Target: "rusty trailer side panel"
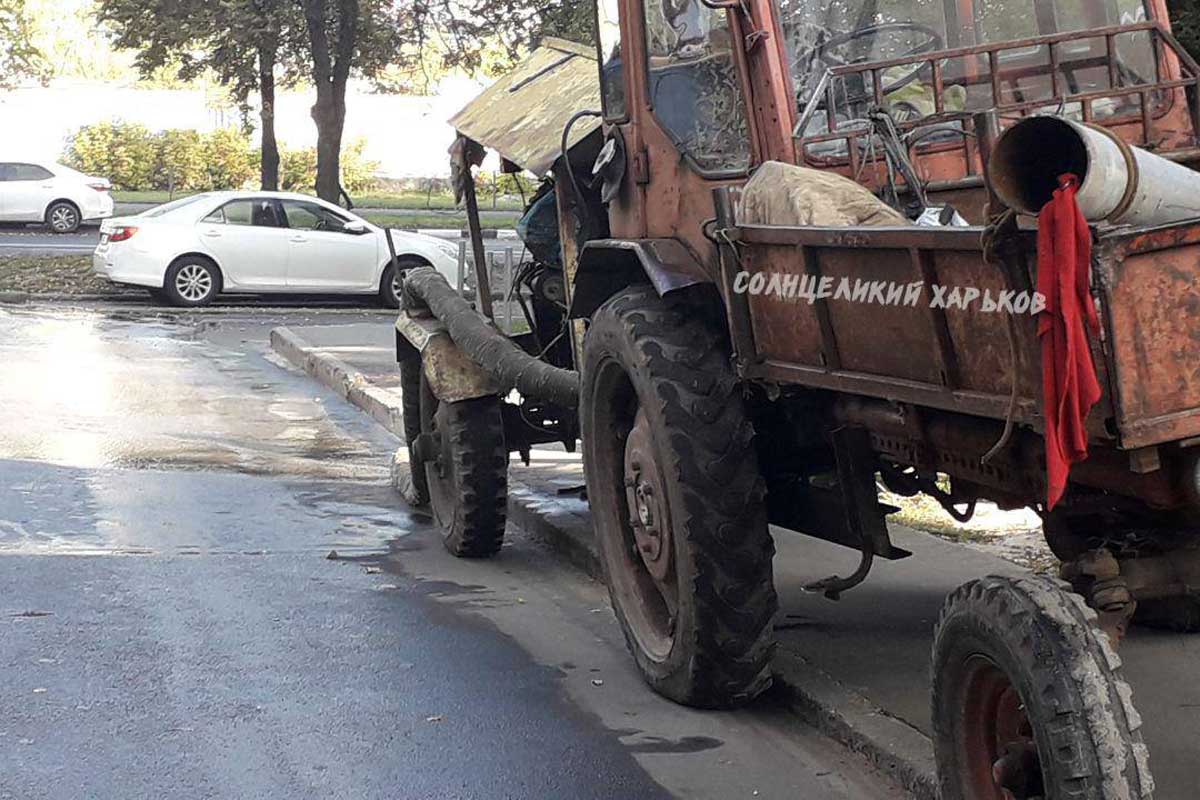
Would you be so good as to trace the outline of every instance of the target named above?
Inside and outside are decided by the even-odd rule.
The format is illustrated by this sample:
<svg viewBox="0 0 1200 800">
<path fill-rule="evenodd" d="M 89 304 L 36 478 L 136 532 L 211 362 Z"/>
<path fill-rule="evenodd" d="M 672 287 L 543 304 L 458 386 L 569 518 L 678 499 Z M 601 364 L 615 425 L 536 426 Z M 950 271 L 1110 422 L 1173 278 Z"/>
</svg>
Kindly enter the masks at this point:
<svg viewBox="0 0 1200 800">
<path fill-rule="evenodd" d="M 1035 239 L 1023 233 L 1007 267 L 985 260 L 980 228 L 938 229 L 900 228 L 811 228 L 772 226 L 741 226 L 730 231 L 742 254 L 736 270 L 806 278 L 811 289 L 827 277 L 835 289 L 843 280 L 923 285 L 919 303 L 884 303 L 833 297 L 819 299 L 733 291 L 736 272 L 726 268 L 724 292 L 731 305 L 731 319 L 749 321 L 733 331 L 740 370 L 747 379 L 825 389 L 1000 420 L 1008 418 L 1042 432 L 1040 346 L 1032 313 L 984 312 L 978 302 L 969 308 L 933 307 L 933 287 L 998 293 L 1029 291 L 1036 285 Z M 1093 441 L 1128 450 L 1200 437 L 1200 222 L 1188 222 L 1151 230 L 1103 229 L 1098 233 L 1093 282 L 1104 331 L 1090 343 L 1104 395 L 1087 420 Z"/>
<path fill-rule="evenodd" d="M 1040 382 L 1035 363 L 1022 356 L 1037 347 L 1034 318 L 968 309 L 933 307 L 934 284 L 948 291 L 969 289 L 1013 290 L 1013 283 L 1002 270 L 984 261 L 980 228 L 941 229 L 901 228 L 811 228 L 743 225 L 737 229 L 746 271 L 808 276 L 810 287 L 829 277 L 831 287 L 860 281 L 902 285 L 921 284 L 921 293 L 914 303 L 884 303 L 835 297 L 816 300 L 731 292 L 732 301 L 745 304 L 752 326 L 752 342 L 740 345 L 746 376 L 775 382 L 802 384 L 1000 419 L 1006 418 L 1011 403 L 1013 362 L 1007 326 L 1015 326 L 1018 383 L 1015 421 L 1040 428 Z"/>
<path fill-rule="evenodd" d="M 1093 280 L 1099 295 L 1106 332 L 1112 401 L 1121 446 L 1127 450 L 1200 436 L 1200 223 L 1189 222 L 1147 230 L 1117 229 L 1100 235 Z"/>
</svg>

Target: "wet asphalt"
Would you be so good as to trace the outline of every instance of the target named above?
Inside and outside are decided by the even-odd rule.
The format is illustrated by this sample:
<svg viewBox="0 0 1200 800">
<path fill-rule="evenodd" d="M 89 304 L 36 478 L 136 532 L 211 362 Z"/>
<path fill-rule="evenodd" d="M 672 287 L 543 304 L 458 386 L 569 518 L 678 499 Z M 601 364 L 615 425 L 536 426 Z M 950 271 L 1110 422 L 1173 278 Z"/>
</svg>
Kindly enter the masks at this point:
<svg viewBox="0 0 1200 800">
<path fill-rule="evenodd" d="M 747 711 L 719 714 L 680 709 L 648 692 L 629 662 L 601 587 L 572 571 L 514 530 L 501 556 L 487 562 L 460 562 L 446 555 L 427 516 L 404 506 L 388 486 L 386 464 L 397 443 L 368 418 L 277 361 L 266 349 L 266 331 L 278 324 L 390 320 L 367 310 L 194 314 L 0 307 L 0 798 L 616 798 L 705 797 L 902 798 L 903 793 L 850 754 L 796 723 L 769 697 Z"/>
</svg>

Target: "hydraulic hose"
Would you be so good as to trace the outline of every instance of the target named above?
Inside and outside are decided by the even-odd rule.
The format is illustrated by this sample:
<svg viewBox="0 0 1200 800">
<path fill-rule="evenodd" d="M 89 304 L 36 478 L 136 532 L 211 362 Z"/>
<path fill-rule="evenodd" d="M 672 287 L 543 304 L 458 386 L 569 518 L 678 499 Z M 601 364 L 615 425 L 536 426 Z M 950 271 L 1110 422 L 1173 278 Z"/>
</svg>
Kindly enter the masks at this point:
<svg viewBox="0 0 1200 800">
<path fill-rule="evenodd" d="M 572 408 L 578 404 L 580 381 L 579 372 L 552 366 L 527 353 L 491 325 L 433 268 L 424 267 L 408 270 L 404 283 L 406 308 L 425 306 L 446 326 L 454 343 L 486 372 L 500 382 L 504 389 L 516 389 L 524 396 Z"/>
</svg>

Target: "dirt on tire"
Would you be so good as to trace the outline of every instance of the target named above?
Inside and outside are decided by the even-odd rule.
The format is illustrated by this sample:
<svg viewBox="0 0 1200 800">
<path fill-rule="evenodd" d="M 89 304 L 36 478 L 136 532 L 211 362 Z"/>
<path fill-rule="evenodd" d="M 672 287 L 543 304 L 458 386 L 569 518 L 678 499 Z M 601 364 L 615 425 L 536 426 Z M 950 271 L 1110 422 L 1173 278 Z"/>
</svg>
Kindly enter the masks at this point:
<svg viewBox="0 0 1200 800">
<path fill-rule="evenodd" d="M 1148 800 L 1155 786 L 1148 767 L 1148 752 L 1141 735 L 1142 720 L 1132 704 L 1130 687 L 1123 676 L 1121 660 L 1096 625 L 1096 614 L 1066 583 L 1042 577 L 1007 578 L 992 576 L 966 583 L 949 596 L 938 620 L 933 655 L 933 728 L 942 800 L 974 800 L 966 786 L 968 761 L 963 720 L 980 711 L 964 707 L 964 666 L 969 659 L 986 658 L 1004 672 L 1019 695 L 1039 753 L 1045 795 L 1063 800 Z"/>
<path fill-rule="evenodd" d="M 501 550 L 506 522 L 508 449 L 505 442 L 500 397 L 490 396 L 454 402 L 438 402 L 424 381 L 420 395 L 422 433 L 435 432 L 441 441 L 442 457 L 440 475 L 438 463 L 425 462 L 425 471 L 431 507 L 443 531 L 443 541 L 448 551 L 461 558 L 487 558 Z"/>
<path fill-rule="evenodd" d="M 593 315 L 585 343 L 581 416 L 590 502 L 612 602 L 629 646 L 647 682 L 659 693 L 680 703 L 700 707 L 730 707 L 750 701 L 771 684 L 770 664 L 775 645 L 772 624 L 777 608 L 772 569 L 774 546 L 766 524 L 765 489 L 753 443 L 754 431 L 744 407 L 742 386 L 733 373 L 724 328 L 712 304 L 697 304 L 679 297 L 660 298 L 650 286 L 633 286 L 613 296 Z M 621 421 L 613 419 L 623 401 L 607 396 L 606 381 L 614 369 L 626 373 L 634 402 L 648 416 L 663 474 L 669 477 L 667 490 L 678 600 L 669 653 L 659 658 L 641 643 L 630 621 L 640 612 L 622 592 L 614 589 L 616 550 L 628 535 L 626 501 L 609 466 L 614 455 L 603 447 L 620 447 Z"/>
</svg>

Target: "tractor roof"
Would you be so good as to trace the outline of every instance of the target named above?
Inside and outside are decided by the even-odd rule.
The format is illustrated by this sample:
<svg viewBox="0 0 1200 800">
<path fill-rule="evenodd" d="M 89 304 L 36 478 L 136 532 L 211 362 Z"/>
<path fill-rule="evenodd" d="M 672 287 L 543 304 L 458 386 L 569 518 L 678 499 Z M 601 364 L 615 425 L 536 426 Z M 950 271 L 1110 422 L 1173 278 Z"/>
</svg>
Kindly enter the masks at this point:
<svg viewBox="0 0 1200 800">
<path fill-rule="evenodd" d="M 460 134 L 498 153 L 503 158 L 539 176 L 545 175 L 561 153 L 561 136 L 567 122 L 578 110 L 600 110 L 599 76 L 594 51 L 588 46 L 548 37 L 520 65 L 497 81 L 451 118 L 450 123 Z M 568 146 L 573 147 L 601 124 L 596 117 L 586 117 L 576 122 L 572 128 Z"/>
</svg>

